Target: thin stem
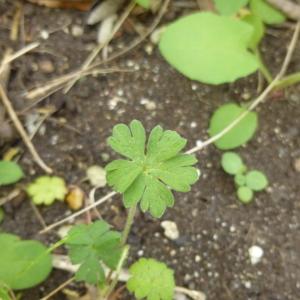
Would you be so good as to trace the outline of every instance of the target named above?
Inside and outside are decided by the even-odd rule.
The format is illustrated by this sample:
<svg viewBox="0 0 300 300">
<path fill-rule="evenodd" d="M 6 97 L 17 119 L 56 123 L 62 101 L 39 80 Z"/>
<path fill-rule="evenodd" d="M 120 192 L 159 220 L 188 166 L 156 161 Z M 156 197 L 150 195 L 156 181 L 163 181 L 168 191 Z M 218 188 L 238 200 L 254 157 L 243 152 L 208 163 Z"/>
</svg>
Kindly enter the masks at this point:
<svg viewBox="0 0 300 300">
<path fill-rule="evenodd" d="M 254 51 L 256 57 L 259 63 L 259 70 L 260 70 L 262 74 L 268 82 L 269 84 L 271 83 L 273 79 L 271 74 L 267 67 L 264 63 L 260 52 L 258 48 L 255 48 Z"/>
<path fill-rule="evenodd" d="M 275 85 L 274 89 L 282 89 L 295 84 L 299 82 L 300 82 L 300 72 L 297 72 L 290 75 L 288 75 L 284 77 Z"/>
<path fill-rule="evenodd" d="M 104 300 L 106 300 L 110 295 L 113 291 L 119 280 L 119 277 L 122 270 L 123 265 L 128 255 L 129 250 L 129 246 L 125 246 L 122 252 L 122 254 L 119 261 L 116 271 L 114 275 L 114 277 L 111 283 L 106 291 L 104 295 Z"/>
<path fill-rule="evenodd" d="M 137 207 L 137 205 L 135 205 L 129 209 L 127 218 L 126 222 L 122 235 L 121 240 L 121 244 L 124 245 L 126 244 L 131 228 L 133 222 Z"/>
</svg>

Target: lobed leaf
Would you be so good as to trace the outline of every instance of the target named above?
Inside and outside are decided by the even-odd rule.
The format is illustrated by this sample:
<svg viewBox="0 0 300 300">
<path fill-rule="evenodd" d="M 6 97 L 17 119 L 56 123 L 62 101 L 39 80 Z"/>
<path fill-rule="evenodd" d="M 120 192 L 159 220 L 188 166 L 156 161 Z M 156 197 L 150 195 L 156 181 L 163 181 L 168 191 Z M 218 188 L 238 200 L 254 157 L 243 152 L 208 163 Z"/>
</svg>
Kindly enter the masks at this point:
<svg viewBox="0 0 300 300">
<path fill-rule="evenodd" d="M 157 261 L 153 259 L 148 259 L 142 258 L 132 265 L 129 270 L 131 275 L 127 283 L 127 288 L 130 292 L 134 293 L 137 299 L 141 299 L 145 298 L 149 300 L 171 300 L 173 297 L 175 285 L 173 270 L 169 269 L 165 264 Z"/>
<path fill-rule="evenodd" d="M 251 189 L 254 191 L 259 191 L 263 190 L 267 187 L 268 183 L 268 180 L 264 173 L 261 172 L 256 170 L 255 170 L 248 172 L 246 175 L 246 185 Z"/>
<path fill-rule="evenodd" d="M 214 0 L 215 6 L 218 12 L 222 15 L 233 15 L 237 13 L 240 9 L 248 4 L 249 0 Z"/>
<path fill-rule="evenodd" d="M 121 245 L 120 240 L 121 236 L 119 232 L 113 231 L 110 230 L 110 226 L 105 221 L 97 221 L 88 225 L 83 224 L 74 226 L 69 232 L 66 240 L 66 244 L 69 250 L 69 255 L 73 264 L 80 264 L 80 267 L 76 274 L 75 278 L 78 280 L 82 280 L 91 284 L 98 284 L 104 282 L 105 277 L 102 263 L 113 269 L 115 269 L 118 263 L 121 253 Z"/>
</svg>

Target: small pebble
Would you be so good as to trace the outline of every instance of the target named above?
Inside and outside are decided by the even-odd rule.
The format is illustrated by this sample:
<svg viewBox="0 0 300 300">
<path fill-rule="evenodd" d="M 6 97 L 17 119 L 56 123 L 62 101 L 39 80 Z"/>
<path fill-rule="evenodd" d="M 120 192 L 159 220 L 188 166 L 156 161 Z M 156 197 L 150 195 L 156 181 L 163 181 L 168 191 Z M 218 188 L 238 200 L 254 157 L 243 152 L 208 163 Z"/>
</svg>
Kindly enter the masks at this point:
<svg viewBox="0 0 300 300">
<path fill-rule="evenodd" d="M 78 25 L 73 25 L 71 29 L 71 32 L 74 37 L 78 37 L 82 36 L 84 32 L 83 27 L 82 27 Z"/>
<path fill-rule="evenodd" d="M 39 68 L 43 73 L 48 74 L 53 73 L 55 69 L 53 63 L 49 60 L 42 60 L 44 61 L 40 61 L 38 65 L 39 65 Z"/>
<path fill-rule="evenodd" d="M 168 220 L 161 222 L 161 226 L 164 230 L 164 232 L 165 236 L 171 240 L 175 240 L 179 238 L 179 233 L 176 222 L 171 221 Z"/>
<path fill-rule="evenodd" d="M 260 262 L 262 258 L 264 253 L 263 249 L 260 246 L 254 245 L 248 249 L 249 254 L 250 258 L 251 264 L 254 265 Z"/>
<path fill-rule="evenodd" d="M 294 164 L 294 168 L 296 172 L 300 172 L 300 158 L 296 158 L 298 159 L 295 159 Z"/>
</svg>

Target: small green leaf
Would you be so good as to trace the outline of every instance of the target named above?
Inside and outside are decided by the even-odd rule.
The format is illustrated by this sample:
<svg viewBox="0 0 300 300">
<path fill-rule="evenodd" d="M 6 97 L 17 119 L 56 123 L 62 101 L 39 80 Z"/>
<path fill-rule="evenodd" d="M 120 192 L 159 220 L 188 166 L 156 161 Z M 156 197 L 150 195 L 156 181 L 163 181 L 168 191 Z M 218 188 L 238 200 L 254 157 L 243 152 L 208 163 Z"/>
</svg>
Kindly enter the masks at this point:
<svg viewBox="0 0 300 300">
<path fill-rule="evenodd" d="M 20 240 L 18 236 L 7 234 L 0 234 L 0 247 L 1 251 L 0 260 L 0 282 L 4 283 L 11 288 L 16 290 L 29 288 L 37 285 L 47 278 L 52 268 L 52 260 L 50 254 L 47 253 L 47 249 L 44 245 L 37 241 L 29 240 Z"/>
<path fill-rule="evenodd" d="M 286 18 L 280 11 L 272 6 L 264 0 L 251 0 L 250 2 L 250 6 L 252 13 L 260 18 L 265 23 L 270 25 L 275 24 L 279 24 L 284 22 Z"/>
<path fill-rule="evenodd" d="M 254 112 L 250 112 L 233 128 L 222 137 L 215 142 L 216 147 L 223 150 L 227 150 L 235 148 L 240 146 L 244 144 L 252 138 L 256 130 L 257 126 L 257 114 Z M 214 113 L 210 121 L 209 133 L 211 137 L 219 133 L 224 129 L 242 114 L 247 110 L 234 103 L 228 103 L 230 104 L 225 104 L 218 108 Z"/>
<path fill-rule="evenodd" d="M 228 16 L 236 14 L 240 9 L 248 4 L 249 0 L 214 0 L 215 6 L 218 12 L 222 15 L 228 15 Z"/>
<path fill-rule="evenodd" d="M 8 161 L 0 160 L 0 186 L 3 185 L 7 185 L 15 183 L 21 179 L 24 175 L 22 170 L 20 166 L 16 163 L 12 161 Z"/>
<path fill-rule="evenodd" d="M 265 28 L 264 24 L 261 19 L 257 16 L 253 14 L 248 14 L 250 15 L 246 15 L 242 20 L 247 23 L 253 26 L 254 30 L 253 31 L 252 36 L 250 40 L 249 45 L 251 49 L 256 49 L 259 44 L 265 33 Z"/>
<path fill-rule="evenodd" d="M 244 165 L 242 160 L 240 156 L 236 153 L 232 152 L 227 152 L 222 155 L 222 157 L 221 164 L 225 172 L 231 175 L 234 175 L 239 173 L 244 169 Z"/>
<path fill-rule="evenodd" d="M 153 259 L 148 259 L 142 258 L 132 265 L 129 270 L 131 275 L 127 283 L 127 287 L 130 292 L 134 293 L 137 299 L 158 300 L 169 300 L 173 299 L 175 284 L 173 270 L 169 269 L 165 264 L 157 261 Z"/>
<path fill-rule="evenodd" d="M 247 204 L 251 202 L 253 198 L 253 192 L 250 188 L 246 186 L 241 186 L 243 187 L 239 187 L 237 191 L 237 195 L 239 199 L 242 203 Z"/>
<path fill-rule="evenodd" d="M 5 287 L 2 286 L 0 282 L 0 300 L 12 300 L 10 296 L 9 289 Z"/>
<path fill-rule="evenodd" d="M 97 221 L 88 225 L 83 224 L 74 226 L 69 232 L 66 240 L 66 244 L 69 251 L 70 258 L 73 264 L 80 264 L 80 267 L 75 276 L 76 279 L 84 281 L 90 284 L 96 284 L 103 283 L 105 279 L 103 264 L 107 265 L 110 269 L 115 269 L 119 261 L 121 253 L 120 233 L 115 231 L 111 231 L 109 225 L 103 221 Z"/>
<path fill-rule="evenodd" d="M 161 217 L 167 207 L 172 207 L 174 203 L 174 199 L 170 189 L 183 192 L 189 191 L 191 185 L 197 181 L 200 175 L 197 170 L 193 166 L 197 161 L 194 156 L 180 153 L 187 141 L 176 132 L 168 130 L 165 131 L 159 126 L 154 127 L 151 132 L 146 146 L 146 137 L 144 129 L 139 121 L 133 120 L 129 127 L 123 124 L 114 126 L 113 135 L 107 140 L 113 149 L 132 160 L 116 160 L 110 163 L 106 166 L 107 178 L 107 183 L 119 192 L 124 193 L 123 201 L 126 208 L 131 207 L 139 202 L 142 210 L 144 212 L 149 210 L 152 216 L 157 217 Z"/>
<path fill-rule="evenodd" d="M 192 80 L 197 80 L 205 83 L 214 84 L 219 84 L 228 82 L 232 82 L 239 78 L 246 76 L 256 71 L 259 66 L 257 59 L 252 53 L 247 50 L 253 33 L 253 27 L 240 20 L 227 16 L 219 16 L 209 12 L 202 12 L 193 14 L 181 18 L 168 26 L 163 33 L 159 45 L 159 49 L 166 60 L 176 69 Z"/>
<path fill-rule="evenodd" d="M 245 186 L 246 182 L 246 177 L 242 174 L 236 174 L 234 178 L 235 184 L 238 186 Z"/>
<path fill-rule="evenodd" d="M 246 185 L 251 189 L 255 191 L 260 191 L 266 188 L 268 184 L 268 181 L 264 173 L 261 172 L 256 170 L 255 170 L 248 172 L 246 175 Z"/>
<path fill-rule="evenodd" d="M 44 204 L 47 205 L 51 205 L 55 200 L 59 200 L 63 201 L 67 192 L 67 188 L 65 183 L 63 179 L 59 177 L 41 176 L 32 183 L 27 187 L 27 194 L 31 197 L 33 202 L 38 205 Z"/>
<path fill-rule="evenodd" d="M 135 0 L 136 3 L 143 7 L 147 9 L 150 8 L 150 0 Z"/>
</svg>

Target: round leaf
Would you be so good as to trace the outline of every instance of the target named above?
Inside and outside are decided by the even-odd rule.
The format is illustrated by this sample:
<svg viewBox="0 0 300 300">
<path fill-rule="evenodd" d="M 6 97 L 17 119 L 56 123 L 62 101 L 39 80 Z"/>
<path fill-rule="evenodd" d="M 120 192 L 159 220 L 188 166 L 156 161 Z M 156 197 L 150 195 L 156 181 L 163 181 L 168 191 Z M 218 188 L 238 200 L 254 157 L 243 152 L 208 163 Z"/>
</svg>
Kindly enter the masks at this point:
<svg viewBox="0 0 300 300">
<path fill-rule="evenodd" d="M 273 24 L 279 24 L 284 22 L 286 18 L 285 17 L 281 12 L 272 6 L 264 0 L 251 0 L 250 5 L 251 10 L 253 14 L 257 15 L 260 19 L 261 18 L 264 23 L 272 25 Z"/>
<path fill-rule="evenodd" d="M 246 182 L 246 177 L 244 175 L 240 174 L 236 174 L 234 178 L 235 184 L 238 186 L 245 186 Z"/>
<path fill-rule="evenodd" d="M 225 16 L 220 16 L 207 12 L 193 14 L 182 18 L 168 26 L 162 35 L 159 46 L 161 53 L 172 66 L 180 72 L 191 79 L 200 81 L 205 83 L 218 84 L 235 81 L 237 79 L 249 75 L 258 69 L 258 62 L 255 56 L 246 49 L 252 36 L 253 28 L 249 25 L 242 21 Z"/>
<path fill-rule="evenodd" d="M 259 171 L 254 170 L 249 172 L 246 175 L 246 185 L 251 189 L 255 191 L 260 191 L 266 188 L 268 184 L 268 181 L 266 177 L 263 173 Z"/>
<path fill-rule="evenodd" d="M 21 168 L 17 163 L 10 161 L 0 161 L 0 186 L 3 185 L 7 185 L 12 184 L 18 181 L 24 176 L 23 172 Z"/>
<path fill-rule="evenodd" d="M 249 0 L 214 0 L 215 6 L 218 12 L 223 15 L 233 15 L 237 13 L 242 7 L 246 6 Z"/>
<path fill-rule="evenodd" d="M 0 247 L 1 251 L 0 260 L 0 281 L 3 282 L 11 288 L 16 290 L 30 288 L 40 283 L 46 279 L 52 268 L 52 262 L 50 254 L 47 253 L 47 248 L 38 241 L 28 240 L 22 241 L 17 236 L 9 234 L 0 234 Z"/>
<path fill-rule="evenodd" d="M 233 149 L 242 145 L 252 138 L 254 134 L 257 127 L 257 114 L 254 112 L 250 112 L 234 127 L 222 137 L 215 142 L 216 147 L 223 150 Z M 222 106 L 215 111 L 210 121 L 209 133 L 211 137 L 219 133 L 224 129 L 242 114 L 246 109 L 239 106 L 233 103 L 222 105 Z"/>
<path fill-rule="evenodd" d="M 253 192 L 250 188 L 246 186 L 243 186 L 238 188 L 237 193 L 239 199 L 242 203 L 247 204 L 251 202 L 253 198 Z"/>
<path fill-rule="evenodd" d="M 240 156 L 237 154 L 233 152 L 227 152 L 222 155 L 222 157 L 221 164 L 225 172 L 229 174 L 234 175 L 240 173 L 244 167 L 244 165 Z"/>
</svg>

